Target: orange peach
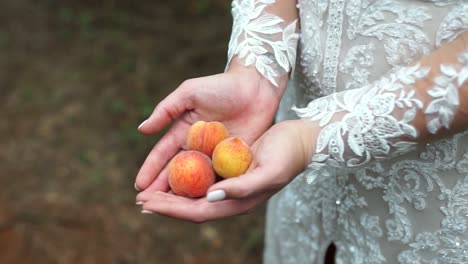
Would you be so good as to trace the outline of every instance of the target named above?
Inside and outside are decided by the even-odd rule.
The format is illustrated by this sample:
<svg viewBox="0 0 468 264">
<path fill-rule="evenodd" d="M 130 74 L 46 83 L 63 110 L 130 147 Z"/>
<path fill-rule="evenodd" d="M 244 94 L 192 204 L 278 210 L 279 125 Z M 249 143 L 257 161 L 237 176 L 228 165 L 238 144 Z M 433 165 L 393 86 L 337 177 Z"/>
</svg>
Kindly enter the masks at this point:
<svg viewBox="0 0 468 264">
<path fill-rule="evenodd" d="M 246 172 L 252 162 L 253 156 L 252 152 L 249 147 L 242 139 L 238 138 L 227 138 L 219 143 L 216 147 L 213 152 L 212 162 L 215 172 L 220 176 L 224 178 L 229 178 L 238 176 Z"/>
<path fill-rule="evenodd" d="M 212 153 L 217 144 L 229 136 L 228 129 L 220 122 L 214 121 L 208 122 L 202 121 L 198 121 L 190 127 L 187 137 L 186 143 L 189 150 L 194 150 L 199 151 L 210 157 L 212 156 Z"/>
<path fill-rule="evenodd" d="M 169 185 L 174 193 L 181 196 L 184 196 L 193 198 L 205 196 L 208 188 L 215 183 L 215 174 L 213 170 L 210 158 L 202 153 L 195 151 L 183 151 L 176 155 L 171 161 L 169 165 L 168 178 Z"/>
</svg>

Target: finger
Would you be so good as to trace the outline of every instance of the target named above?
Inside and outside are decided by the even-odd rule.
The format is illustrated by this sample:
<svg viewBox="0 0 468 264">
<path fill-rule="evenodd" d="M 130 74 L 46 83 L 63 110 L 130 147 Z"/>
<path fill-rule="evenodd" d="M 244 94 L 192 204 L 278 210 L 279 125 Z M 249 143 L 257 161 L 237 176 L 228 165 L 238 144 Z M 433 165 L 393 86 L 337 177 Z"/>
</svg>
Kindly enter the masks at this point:
<svg viewBox="0 0 468 264">
<path fill-rule="evenodd" d="M 210 202 L 215 202 L 227 199 L 246 199 L 260 194 L 266 192 L 272 192 L 281 189 L 284 184 L 281 180 L 281 177 L 277 177 L 278 172 L 269 168 L 273 166 L 259 166 L 238 177 L 230 178 L 219 182 L 210 187 L 207 193 L 207 200 Z"/>
<path fill-rule="evenodd" d="M 138 190 L 144 190 L 152 183 L 160 172 L 175 155 L 184 145 L 187 131 L 190 126 L 191 125 L 182 120 L 177 120 L 166 134 L 161 138 L 148 155 L 137 175 L 135 185 Z"/>
<path fill-rule="evenodd" d="M 155 108 L 150 117 L 146 120 L 138 127 L 139 131 L 145 134 L 151 134 L 156 133 L 160 131 L 165 127 L 169 125 L 173 121 L 174 121 L 185 112 L 194 108 L 194 101 L 193 97 L 195 91 L 194 86 L 195 88 L 197 82 L 193 80 L 187 80 L 181 84 L 181 85 L 158 104 Z"/>
<path fill-rule="evenodd" d="M 163 170 L 151 184 L 143 191 L 139 193 L 136 197 L 137 204 L 139 202 L 146 202 L 151 196 L 152 193 L 160 191 L 161 192 L 169 192 L 170 189 L 168 181 L 168 167 L 166 166 Z"/>
<path fill-rule="evenodd" d="M 209 203 L 205 198 L 197 199 L 192 199 L 161 192 L 157 192 L 152 194 L 151 198 L 142 207 L 144 213 L 148 213 L 151 212 L 168 216 L 175 218 L 194 222 L 198 223 L 225 218 L 231 216 L 243 214 L 264 201 L 270 196 L 266 194 L 246 200 L 228 200 L 217 203 Z"/>
</svg>

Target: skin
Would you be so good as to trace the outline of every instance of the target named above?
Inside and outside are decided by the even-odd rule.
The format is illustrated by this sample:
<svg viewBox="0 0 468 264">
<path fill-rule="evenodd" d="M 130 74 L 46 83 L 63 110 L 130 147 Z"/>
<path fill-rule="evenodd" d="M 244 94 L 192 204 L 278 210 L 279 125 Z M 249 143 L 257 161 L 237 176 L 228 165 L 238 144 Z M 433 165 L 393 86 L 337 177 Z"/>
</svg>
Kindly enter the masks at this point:
<svg viewBox="0 0 468 264">
<path fill-rule="evenodd" d="M 169 202 L 173 199 L 184 199 L 170 194 L 167 178 L 167 163 L 178 151 L 186 149 L 185 138 L 190 125 L 200 120 L 207 121 L 218 121 L 223 123 L 229 131 L 229 136 L 242 138 L 249 146 L 255 143 L 271 126 L 281 98 L 285 90 L 288 79 L 287 73 L 277 78 L 278 87 L 274 86 L 257 72 L 254 66 L 246 67 L 235 56 L 230 63 L 229 68 L 226 73 L 188 80 L 183 83 L 171 94 L 157 105 L 153 113 L 139 129 L 144 134 L 150 135 L 158 132 L 172 123 L 171 128 L 155 146 L 146 159 L 136 177 L 135 188 L 140 191 L 137 197 L 137 201 L 142 202 L 145 196 L 158 195 L 152 199 L 152 203 L 170 207 L 170 203 L 165 203 L 165 198 Z M 287 25 L 298 18 L 295 0 L 286 0 L 267 7 L 266 12 L 280 16 Z M 227 216 L 229 207 L 212 213 L 218 214 L 223 213 Z M 175 215 L 165 214 L 172 217 L 183 216 L 174 211 Z M 188 205 L 175 203 L 175 208 Z M 192 217 L 184 217 L 186 220 L 195 221 Z M 203 198 L 196 201 L 206 202 Z M 257 200 L 248 203 L 253 205 Z M 197 219 L 203 218 L 193 215 Z M 211 217 L 206 216 L 206 221 Z"/>
<path fill-rule="evenodd" d="M 176 218 L 198 223 L 247 213 L 266 201 L 270 197 L 289 183 L 297 175 L 304 170 L 310 161 L 315 149 L 315 139 L 321 129 L 315 122 L 296 120 L 281 122 L 273 126 L 252 145 L 252 149 L 254 157 L 251 165 L 246 173 L 238 177 L 224 180 L 213 185 L 208 191 L 221 190 L 226 191 L 226 198 L 222 201 L 211 203 L 204 198 L 192 199 L 176 196 L 163 190 L 159 190 L 155 192 L 143 192 L 137 195 L 136 200 L 144 203 L 141 209 Z M 427 103 L 427 91 L 431 86 L 434 78 L 439 75 L 440 64 L 452 64 L 456 62 L 458 55 L 468 47 L 468 30 L 459 36 L 460 37 L 421 59 L 420 63 L 432 69 L 428 77 L 417 81 L 415 85 L 416 93 Z M 420 132 L 416 142 L 422 143 L 431 142 L 444 137 L 452 135 L 458 132 L 468 130 L 468 83 L 465 82 L 460 88 L 460 104 L 456 111 L 454 119 L 449 129 L 442 129 L 436 134 L 430 134 L 426 128 L 427 120 L 421 110 L 417 113 L 414 123 L 416 130 Z"/>
<path fill-rule="evenodd" d="M 232 137 L 240 137 L 249 145 L 253 144 L 271 125 L 286 85 L 287 75 L 279 80 L 280 87 L 275 87 L 258 73 L 255 68 L 242 66 L 234 58 L 228 72 L 220 74 L 188 80 L 184 82 L 172 93 L 158 104 L 152 114 L 139 129 L 141 133 L 148 135 L 155 134 L 171 124 L 171 128 L 157 143 L 148 155 L 136 176 L 135 188 L 144 192 L 153 192 L 158 191 L 165 192 L 169 190 L 167 178 L 167 163 L 181 150 L 186 150 L 186 136 L 191 125 L 198 121 L 218 121 L 224 124 Z"/>
<path fill-rule="evenodd" d="M 244 214 L 263 203 L 284 186 L 288 184 L 292 179 L 304 169 L 310 159 L 311 150 L 314 145 L 311 141 L 310 133 L 314 130 L 314 124 L 299 120 L 282 122 L 273 126 L 252 145 L 254 158 L 247 172 L 240 176 L 221 181 L 210 187 L 207 192 L 222 189 L 228 194 L 225 200 L 213 203 L 207 201 L 205 197 L 198 199 L 192 199 L 163 192 L 146 192 L 138 194 L 137 201 L 144 202 L 142 209 L 176 218 L 198 223 L 219 219 L 234 215 Z"/>
</svg>

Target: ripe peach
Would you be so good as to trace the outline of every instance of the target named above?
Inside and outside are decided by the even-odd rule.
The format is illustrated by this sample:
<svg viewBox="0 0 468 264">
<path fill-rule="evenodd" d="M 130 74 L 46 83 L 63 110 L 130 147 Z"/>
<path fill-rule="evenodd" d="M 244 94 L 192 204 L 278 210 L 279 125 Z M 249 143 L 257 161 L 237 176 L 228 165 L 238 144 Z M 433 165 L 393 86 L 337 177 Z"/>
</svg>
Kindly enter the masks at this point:
<svg viewBox="0 0 468 264">
<path fill-rule="evenodd" d="M 253 157 L 252 152 L 249 147 L 242 139 L 238 138 L 227 138 L 219 143 L 214 150 L 212 159 L 213 167 L 216 173 L 220 176 L 224 178 L 229 178 L 238 176 L 246 172 L 252 161 Z"/>
<path fill-rule="evenodd" d="M 181 196 L 184 196 L 193 198 L 205 196 L 208 189 L 215 181 L 215 174 L 213 170 L 210 158 L 202 153 L 195 151 L 183 151 L 176 155 L 171 161 L 169 165 L 169 173 L 168 178 L 169 184 L 174 193 Z"/>
<path fill-rule="evenodd" d="M 198 121 L 190 127 L 187 137 L 186 143 L 189 150 L 194 150 L 199 151 L 205 154 L 210 157 L 212 156 L 212 153 L 217 144 L 229 136 L 228 129 L 220 122 L 214 121 L 208 122 L 202 121 Z"/>
</svg>

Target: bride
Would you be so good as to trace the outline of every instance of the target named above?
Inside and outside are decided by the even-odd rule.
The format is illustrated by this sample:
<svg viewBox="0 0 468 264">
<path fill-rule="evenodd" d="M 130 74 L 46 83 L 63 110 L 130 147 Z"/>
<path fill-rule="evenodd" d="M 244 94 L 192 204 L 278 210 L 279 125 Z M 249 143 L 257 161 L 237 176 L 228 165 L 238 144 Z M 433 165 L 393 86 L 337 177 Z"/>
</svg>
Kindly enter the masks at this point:
<svg viewBox="0 0 468 264">
<path fill-rule="evenodd" d="M 145 134 L 154 134 L 172 123 L 169 130 L 148 155 L 137 176 L 135 186 L 140 192 L 136 198 L 145 213 L 156 213 L 196 222 L 203 222 L 245 213 L 268 200 L 264 263 L 323 263 L 326 248 L 333 242 L 337 246 L 336 263 L 468 263 L 468 21 L 468 3 L 463 0 L 289 0 L 234 0 L 232 4 L 233 29 L 228 52 L 228 61 L 225 73 L 188 80 L 157 105 L 152 115 L 140 125 L 139 130 Z M 209 189 L 206 198 L 190 199 L 170 194 L 165 166 L 180 149 L 185 149 L 185 136 L 190 125 L 199 120 L 224 122 L 233 136 L 240 137 L 251 145 L 254 153 L 254 161 L 246 174 L 219 182 Z M 271 125 L 276 116 L 276 125 Z"/>
</svg>

